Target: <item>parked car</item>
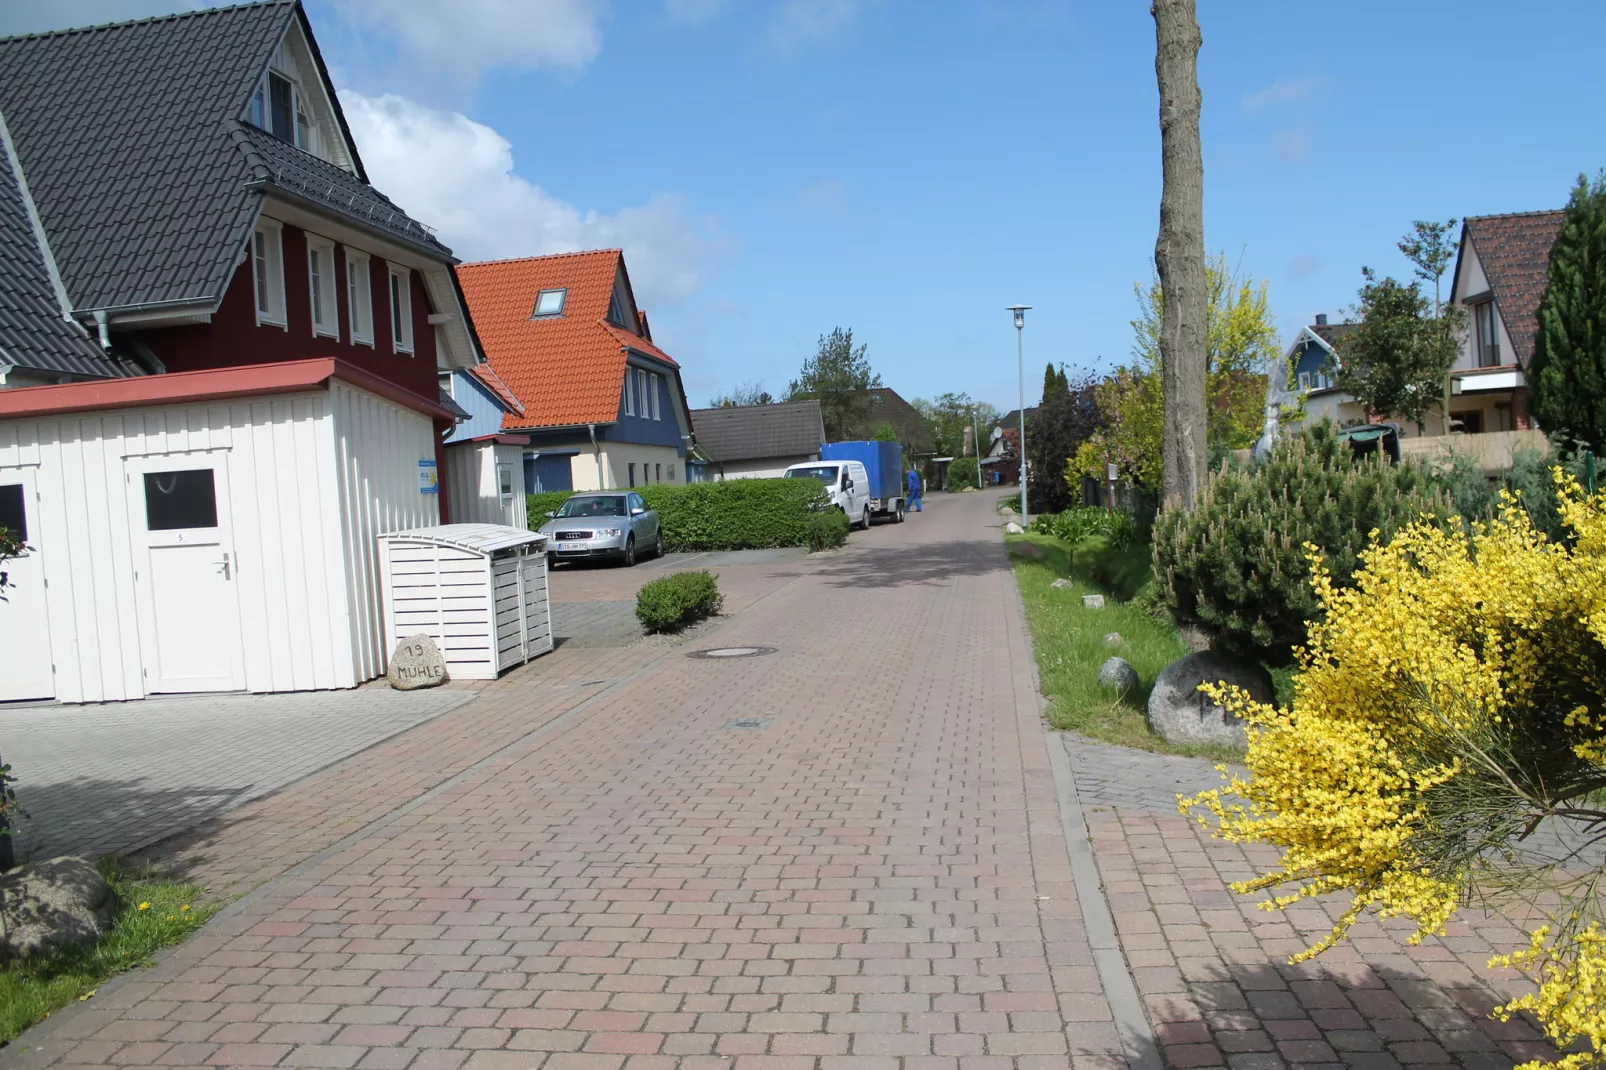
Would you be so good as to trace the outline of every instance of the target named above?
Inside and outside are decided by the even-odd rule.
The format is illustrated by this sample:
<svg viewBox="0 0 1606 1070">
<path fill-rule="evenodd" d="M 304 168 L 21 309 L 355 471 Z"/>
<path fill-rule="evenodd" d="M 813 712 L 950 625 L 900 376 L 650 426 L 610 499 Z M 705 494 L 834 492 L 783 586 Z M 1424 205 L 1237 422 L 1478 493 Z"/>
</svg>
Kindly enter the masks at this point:
<svg viewBox="0 0 1606 1070">
<path fill-rule="evenodd" d="M 664 542 L 658 514 L 647 507 L 640 494 L 622 491 L 577 494 L 567 499 L 539 530 L 549 538 L 548 562 L 602 558 L 620 561 L 628 567 L 636 562 L 638 553 L 644 550 L 656 557 L 664 554 Z"/>
<path fill-rule="evenodd" d="M 872 508 L 869 477 L 864 464 L 856 460 L 841 460 L 799 463 L 791 466 L 784 473 L 785 478 L 813 478 L 825 485 L 831 505 L 843 511 L 851 525 L 868 529 L 871 523 Z"/>
</svg>

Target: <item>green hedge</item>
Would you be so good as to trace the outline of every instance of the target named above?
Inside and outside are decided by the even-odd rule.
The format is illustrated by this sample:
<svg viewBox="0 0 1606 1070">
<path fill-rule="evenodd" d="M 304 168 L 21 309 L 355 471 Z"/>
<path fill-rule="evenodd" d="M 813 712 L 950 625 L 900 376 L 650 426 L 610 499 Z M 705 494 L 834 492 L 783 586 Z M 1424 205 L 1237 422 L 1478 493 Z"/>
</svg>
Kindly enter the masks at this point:
<svg viewBox="0 0 1606 1070">
<path fill-rule="evenodd" d="M 814 551 L 838 547 L 846 541 L 849 524 L 839 511 L 827 508 L 825 487 L 813 479 L 772 479 L 744 479 L 683 485 L 657 484 L 635 488 L 659 515 L 667 549 L 674 551 L 707 551 L 802 546 Z M 528 495 L 528 511 L 532 528 L 546 523 L 548 512 L 555 511 L 572 492 L 548 492 Z"/>
<path fill-rule="evenodd" d="M 947 477 L 947 488 L 951 491 L 957 491 L 967 487 L 980 488 L 979 464 L 977 458 L 970 456 L 962 456 L 950 461 Z"/>
<path fill-rule="evenodd" d="M 722 606 L 722 597 L 718 591 L 716 577 L 708 571 L 685 571 L 651 581 L 638 590 L 636 615 L 648 632 L 657 633 L 677 631 L 692 622 L 717 614 Z"/>
</svg>

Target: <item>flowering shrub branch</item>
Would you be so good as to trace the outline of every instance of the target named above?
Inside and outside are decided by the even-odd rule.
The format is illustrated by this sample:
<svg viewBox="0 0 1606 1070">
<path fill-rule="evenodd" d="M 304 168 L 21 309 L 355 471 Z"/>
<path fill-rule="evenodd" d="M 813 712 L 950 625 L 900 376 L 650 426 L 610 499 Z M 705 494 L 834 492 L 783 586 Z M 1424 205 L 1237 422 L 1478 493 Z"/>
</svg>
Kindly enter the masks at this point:
<svg viewBox="0 0 1606 1070">
<path fill-rule="evenodd" d="M 1548 924 L 1537 927 L 1527 950 L 1495 961 L 1530 973 L 1538 990 L 1500 1010 L 1533 1012 L 1557 1046 L 1584 1045 L 1564 1060 L 1567 1070 L 1606 1067 L 1606 907 L 1601 896 L 1606 839 L 1606 683 L 1606 491 L 1592 498 L 1559 469 L 1555 474 L 1568 538 L 1547 539 L 1509 494 L 1497 519 L 1468 528 L 1427 517 L 1363 552 L 1352 586 L 1338 587 L 1312 546 L 1313 585 L 1321 611 L 1310 626 L 1291 707 L 1256 704 L 1239 692 L 1215 695 L 1252 725 L 1246 763 L 1252 775 L 1180 803 L 1222 839 L 1275 845 L 1283 852 L 1276 868 L 1234 890 L 1272 892 L 1262 906 L 1274 910 L 1317 895 L 1347 893 L 1351 903 L 1332 931 L 1296 958 L 1307 959 L 1338 942 L 1364 910 L 1415 921 L 1411 942 L 1439 933 L 1460 904 L 1545 904 Z"/>
</svg>

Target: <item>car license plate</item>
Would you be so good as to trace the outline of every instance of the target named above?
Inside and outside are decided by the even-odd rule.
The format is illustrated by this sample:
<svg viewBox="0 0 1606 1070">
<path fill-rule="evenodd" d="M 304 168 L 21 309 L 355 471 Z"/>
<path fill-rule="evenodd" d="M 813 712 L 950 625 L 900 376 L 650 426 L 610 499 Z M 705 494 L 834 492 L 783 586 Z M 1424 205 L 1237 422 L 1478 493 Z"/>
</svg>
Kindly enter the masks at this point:
<svg viewBox="0 0 1606 1070">
<path fill-rule="evenodd" d="M 555 551 L 562 552 L 569 550 L 571 548 L 571 544 L 561 542 L 555 543 Z"/>
</svg>

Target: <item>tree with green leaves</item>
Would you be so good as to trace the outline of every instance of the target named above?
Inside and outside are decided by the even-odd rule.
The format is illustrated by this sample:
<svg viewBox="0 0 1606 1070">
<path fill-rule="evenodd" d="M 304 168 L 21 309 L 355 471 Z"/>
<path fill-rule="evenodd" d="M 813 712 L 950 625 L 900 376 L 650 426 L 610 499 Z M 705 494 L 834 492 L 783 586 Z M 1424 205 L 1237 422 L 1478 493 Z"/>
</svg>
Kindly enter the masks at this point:
<svg viewBox="0 0 1606 1070">
<path fill-rule="evenodd" d="M 1206 261 L 1206 340 L 1207 444 L 1224 449 L 1246 448 L 1254 442 L 1263 424 L 1266 387 L 1263 369 L 1281 353 L 1265 280 L 1256 281 L 1229 264 L 1223 252 Z M 1081 449 L 1065 475 L 1078 484 L 1084 474 L 1103 480 L 1106 462 L 1116 463 L 1124 475 L 1145 487 L 1159 491 L 1163 474 L 1164 398 L 1160 365 L 1160 337 L 1163 314 L 1163 294 L 1157 278 L 1146 287 L 1134 284 L 1140 315 L 1131 322 L 1134 331 L 1133 362 L 1108 376 L 1096 389 L 1104 426 Z"/>
<path fill-rule="evenodd" d="M 820 402 L 826 436 L 829 441 L 842 441 L 862 434 L 869 418 L 872 402 L 868 391 L 882 386 L 880 376 L 872 370 L 867 357 L 867 344 L 853 345 L 852 329 L 837 327 L 829 334 L 820 337 L 816 354 L 806 360 L 798 378 L 790 382 L 786 400 L 816 399 Z"/>
<path fill-rule="evenodd" d="M 740 407 L 775 404 L 775 400 L 769 392 L 763 389 L 763 382 L 756 381 L 739 385 L 727 393 L 713 397 L 710 401 L 710 408 L 733 407 Z"/>
<path fill-rule="evenodd" d="M 1051 362 L 1046 364 L 1042 397 L 1045 402 L 1070 392 L 1068 377 L 1062 366 L 1057 367 Z"/>
<path fill-rule="evenodd" d="M 967 393 L 946 392 L 931 400 L 916 398 L 910 403 L 922 416 L 930 432 L 931 446 L 936 454 L 955 457 L 973 454 L 976 450 L 974 438 L 979 438 L 983 452 L 989 442 L 992 429 L 998 425 L 999 413 L 991 403 L 974 401 Z"/>
<path fill-rule="evenodd" d="M 1458 250 L 1458 244 L 1453 238 L 1458 221 L 1453 217 L 1445 222 L 1415 220 L 1412 231 L 1397 243 L 1398 250 L 1413 264 L 1416 277 L 1425 283 L 1431 281 L 1434 287 L 1433 315 L 1437 318 L 1442 317 L 1442 278 L 1453 262 Z M 1446 430 L 1450 429 L 1450 379 L 1447 373 L 1442 383 L 1441 414 Z"/>
<path fill-rule="evenodd" d="M 1362 267 L 1363 282 L 1357 305 L 1352 311 L 1357 326 L 1337 340 L 1338 363 L 1334 377 L 1335 386 L 1353 396 L 1370 415 L 1399 417 L 1414 422 L 1421 432 L 1428 409 L 1442 403 L 1445 380 L 1459 350 L 1460 313 L 1454 307 L 1443 307 L 1435 315 L 1418 281 L 1402 283 L 1390 277 L 1379 278 L 1372 269 Z"/>
<path fill-rule="evenodd" d="M 1558 237 L 1551 250 L 1546 291 L 1536 312 L 1537 330 L 1527 373 L 1530 404 L 1542 427 L 1580 441 L 1597 451 L 1606 448 L 1606 172 L 1599 172 L 1593 182 L 1580 175 L 1564 213 Z"/>
</svg>

